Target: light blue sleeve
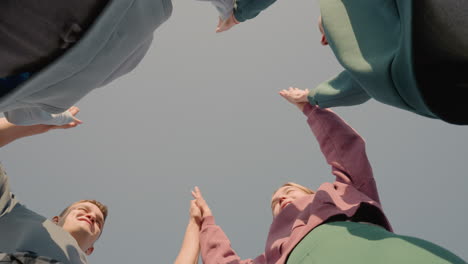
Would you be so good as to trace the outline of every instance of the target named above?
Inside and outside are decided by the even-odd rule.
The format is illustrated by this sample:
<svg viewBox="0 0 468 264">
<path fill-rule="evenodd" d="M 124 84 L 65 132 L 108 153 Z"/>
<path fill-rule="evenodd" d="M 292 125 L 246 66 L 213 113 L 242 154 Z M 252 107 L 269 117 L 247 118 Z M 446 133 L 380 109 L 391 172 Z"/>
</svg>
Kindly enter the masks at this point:
<svg viewBox="0 0 468 264">
<path fill-rule="evenodd" d="M 24 125 L 22 126 L 31 125 L 41 124 L 54 125 L 64 125 L 74 121 L 73 116 L 68 110 L 62 113 L 54 114 L 47 112 L 43 110 L 38 107 L 32 107 L 30 108 L 25 108 L 15 109 L 10 111 L 4 112 L 5 118 L 11 123 L 17 125 Z"/>
<path fill-rule="evenodd" d="M 348 106 L 361 104 L 367 101 L 371 98 L 366 91 L 362 89 L 358 82 L 355 81 L 347 71 L 342 71 L 339 75 L 332 79 L 328 81 L 324 82 L 320 84 L 314 89 L 310 91 L 308 96 L 308 100 L 311 105 L 317 105 L 322 108 L 326 108 L 340 106 Z"/>
</svg>

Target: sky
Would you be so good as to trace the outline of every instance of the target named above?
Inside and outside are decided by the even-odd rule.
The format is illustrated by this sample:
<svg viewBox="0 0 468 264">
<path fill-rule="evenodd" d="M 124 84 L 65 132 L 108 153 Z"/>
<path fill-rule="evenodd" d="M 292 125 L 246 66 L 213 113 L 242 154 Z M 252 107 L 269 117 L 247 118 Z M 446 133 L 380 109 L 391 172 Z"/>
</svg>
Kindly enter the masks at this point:
<svg viewBox="0 0 468 264">
<path fill-rule="evenodd" d="M 172 263 L 178 253 L 189 217 L 190 189 L 199 186 L 212 210 L 217 222 L 230 238 L 234 249 L 243 258 L 252 258 L 262 253 L 272 218 L 269 204 L 272 192 L 284 182 L 292 181 L 314 188 L 325 182 L 334 180 L 302 113 L 278 95 L 279 91 L 290 86 L 310 89 L 339 73 L 341 69 L 329 47 L 321 47 L 317 21 L 319 7 L 316 1 L 278 1 L 255 19 L 240 24 L 225 33 L 215 34 L 217 14 L 213 6 L 205 2 L 174 0 L 173 16 L 156 31 L 152 47 L 143 61 L 133 72 L 90 94 L 77 104 L 81 111 L 78 116 L 84 123 L 76 128 L 51 132 L 17 141 L 0 149 L 0 158 L 10 177 L 12 190 L 26 207 L 51 218 L 73 201 L 88 198 L 97 199 L 109 206 L 110 214 L 102 235 L 89 259 L 90 263 Z M 384 210 L 396 233 L 418 237 L 438 244 L 468 260 L 467 198 L 468 127 L 457 126 L 426 118 L 372 100 L 362 105 L 333 109 L 365 138 L 368 156 L 373 168 Z"/>
</svg>

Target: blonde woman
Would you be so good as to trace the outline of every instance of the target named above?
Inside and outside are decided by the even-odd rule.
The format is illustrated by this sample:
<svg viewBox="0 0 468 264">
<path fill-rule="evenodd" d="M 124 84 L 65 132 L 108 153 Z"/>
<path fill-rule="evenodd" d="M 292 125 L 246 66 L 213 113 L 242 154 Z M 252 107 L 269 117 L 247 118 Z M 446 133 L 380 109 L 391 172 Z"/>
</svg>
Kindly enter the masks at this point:
<svg viewBox="0 0 468 264">
<path fill-rule="evenodd" d="M 203 262 L 207 264 L 286 263 L 290 264 L 301 263 L 325 263 L 329 264 L 340 263 L 406 263 L 410 264 L 421 263 L 454 263 L 461 264 L 466 262 L 448 251 L 432 243 L 416 238 L 398 235 L 392 232 L 392 228 L 383 211 L 370 165 L 365 152 L 365 142 L 355 131 L 332 111 L 296 101 L 303 91 L 295 88 L 279 92 L 283 97 L 298 107 L 307 117 L 307 121 L 318 142 L 323 153 L 331 168 L 336 181 L 323 183 L 314 191 L 294 183 L 287 183 L 276 190 L 271 199 L 271 206 L 273 217 L 264 252 L 256 258 L 241 260 L 231 247 L 228 238 L 216 223 L 212 214 L 199 189 L 195 189 L 196 204 L 199 208 L 202 215 L 202 221 L 200 233 L 200 243 Z"/>
</svg>

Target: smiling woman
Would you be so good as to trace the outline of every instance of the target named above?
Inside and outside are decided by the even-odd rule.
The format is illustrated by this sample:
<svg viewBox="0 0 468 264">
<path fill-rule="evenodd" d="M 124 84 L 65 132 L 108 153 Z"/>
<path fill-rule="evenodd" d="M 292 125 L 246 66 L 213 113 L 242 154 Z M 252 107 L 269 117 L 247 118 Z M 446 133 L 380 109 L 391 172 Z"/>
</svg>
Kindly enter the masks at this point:
<svg viewBox="0 0 468 264">
<path fill-rule="evenodd" d="M 200 246 L 204 264 L 219 263 L 331 263 L 419 263 L 467 263 L 444 248 L 420 239 L 394 234 L 391 226 L 383 211 L 370 165 L 366 154 L 364 141 L 357 132 L 331 111 L 304 103 L 298 102 L 305 91 L 293 88 L 279 92 L 283 97 L 301 109 L 308 119 L 307 121 L 318 142 L 335 178 L 335 182 L 326 182 L 319 186 L 315 192 L 303 186 L 293 183 L 288 183 L 282 186 L 273 194 L 271 203 L 273 216 L 264 253 L 254 259 L 241 260 L 231 247 L 231 243 L 215 221 L 207 204 L 197 187 L 195 193 L 196 203 L 202 214 L 202 221 L 200 233 Z"/>
</svg>

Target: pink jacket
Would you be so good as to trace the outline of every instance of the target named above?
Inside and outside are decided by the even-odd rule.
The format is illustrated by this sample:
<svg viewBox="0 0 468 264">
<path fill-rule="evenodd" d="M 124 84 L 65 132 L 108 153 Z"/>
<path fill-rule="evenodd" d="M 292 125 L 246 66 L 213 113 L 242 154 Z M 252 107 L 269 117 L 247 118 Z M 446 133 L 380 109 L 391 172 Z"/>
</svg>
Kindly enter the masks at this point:
<svg viewBox="0 0 468 264">
<path fill-rule="evenodd" d="M 274 218 L 269 231 L 264 253 L 254 259 L 241 260 L 230 246 L 230 242 L 220 227 L 216 225 L 213 217 L 205 217 L 200 232 L 200 241 L 202 257 L 205 264 L 242 264 L 253 263 L 257 264 L 272 263 L 285 263 L 289 254 L 305 235 L 332 216 L 342 215 L 352 220 L 370 222 L 382 226 L 388 230 L 393 231 L 382 210 L 372 170 L 365 152 L 365 142 L 356 132 L 331 110 L 323 109 L 307 104 L 303 112 L 308 118 L 308 123 L 319 143 L 322 151 L 332 169 L 332 173 L 337 179 L 332 183 L 324 183 L 317 189 L 315 194 L 303 198 L 286 207 Z"/>
</svg>

